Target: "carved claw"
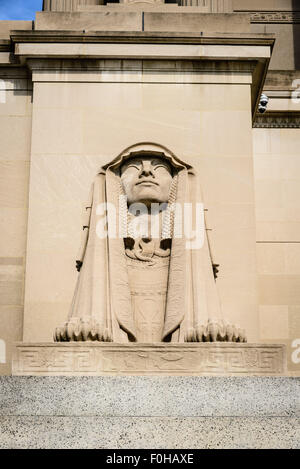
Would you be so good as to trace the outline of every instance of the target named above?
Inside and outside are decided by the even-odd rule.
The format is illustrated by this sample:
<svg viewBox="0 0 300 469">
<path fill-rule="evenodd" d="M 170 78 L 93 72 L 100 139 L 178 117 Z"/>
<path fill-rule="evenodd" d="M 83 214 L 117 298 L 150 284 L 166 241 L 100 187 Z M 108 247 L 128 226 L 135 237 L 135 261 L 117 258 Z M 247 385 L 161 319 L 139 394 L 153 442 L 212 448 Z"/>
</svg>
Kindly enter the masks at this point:
<svg viewBox="0 0 300 469">
<path fill-rule="evenodd" d="M 205 328 L 204 325 L 199 325 L 195 327 L 196 337 L 196 342 L 201 342 L 203 341 L 203 337 L 205 332 Z"/>
<path fill-rule="evenodd" d="M 86 316 L 81 318 L 75 317 L 72 318 L 61 327 L 56 327 L 54 334 L 54 342 L 91 341 L 112 342 L 112 338 L 110 333 L 108 329 L 100 325 L 95 319 L 91 317 Z"/>
<path fill-rule="evenodd" d="M 197 339 L 196 330 L 192 327 L 188 329 L 185 334 L 185 342 L 197 342 Z"/>
<path fill-rule="evenodd" d="M 215 321 L 208 321 L 207 325 L 198 325 L 193 328 L 189 328 L 186 332 L 185 337 L 185 342 L 222 342 L 220 341 L 229 342 L 247 342 L 246 336 L 244 330 L 233 325 L 225 324 L 222 322 L 219 323 Z"/>
</svg>

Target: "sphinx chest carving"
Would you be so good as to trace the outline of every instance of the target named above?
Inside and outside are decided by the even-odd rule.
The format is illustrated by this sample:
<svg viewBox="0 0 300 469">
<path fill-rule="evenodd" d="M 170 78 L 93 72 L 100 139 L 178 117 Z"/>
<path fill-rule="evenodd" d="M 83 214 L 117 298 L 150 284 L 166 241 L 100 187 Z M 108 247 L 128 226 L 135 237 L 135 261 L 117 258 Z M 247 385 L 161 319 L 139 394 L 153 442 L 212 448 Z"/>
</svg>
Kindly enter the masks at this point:
<svg viewBox="0 0 300 469">
<path fill-rule="evenodd" d="M 162 243 L 158 240 L 147 238 L 142 238 L 134 240 L 124 240 L 126 260 L 127 265 L 133 315 L 138 342 L 148 343 L 155 342 L 162 342 L 162 337 L 164 324 L 168 282 L 168 277 L 170 257 L 170 243 Z"/>
</svg>

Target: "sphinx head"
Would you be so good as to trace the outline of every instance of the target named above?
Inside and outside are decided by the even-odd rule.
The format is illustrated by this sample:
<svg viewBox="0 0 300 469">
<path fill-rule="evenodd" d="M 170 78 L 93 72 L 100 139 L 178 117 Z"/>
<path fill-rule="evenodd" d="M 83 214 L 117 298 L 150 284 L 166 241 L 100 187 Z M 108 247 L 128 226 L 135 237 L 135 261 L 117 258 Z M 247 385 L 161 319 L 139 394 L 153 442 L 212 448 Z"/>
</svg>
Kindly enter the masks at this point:
<svg viewBox="0 0 300 469">
<path fill-rule="evenodd" d="M 154 155 L 141 155 L 128 158 L 122 165 L 120 169 L 120 173 L 122 185 L 127 198 L 128 205 L 136 203 L 142 203 L 149 207 L 153 203 L 164 203 L 168 202 L 173 177 L 171 164 L 165 159 L 157 156 L 153 154 Z"/>
</svg>

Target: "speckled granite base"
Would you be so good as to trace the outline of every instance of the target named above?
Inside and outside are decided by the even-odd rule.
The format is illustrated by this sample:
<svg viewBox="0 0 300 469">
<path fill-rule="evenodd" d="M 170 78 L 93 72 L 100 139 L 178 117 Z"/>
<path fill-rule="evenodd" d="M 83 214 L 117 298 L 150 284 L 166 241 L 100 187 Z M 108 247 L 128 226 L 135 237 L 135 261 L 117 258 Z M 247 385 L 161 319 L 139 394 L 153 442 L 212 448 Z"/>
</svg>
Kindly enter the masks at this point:
<svg viewBox="0 0 300 469">
<path fill-rule="evenodd" d="M 271 418 L 247 418 L 221 417 L 217 418 L 207 417 L 194 418 L 148 417 L 115 418 L 109 417 L 27 417 L 19 418 L 5 417 L 0 419 L 0 448 L 66 449 L 70 448 L 91 449 L 103 449 L 107 448 L 116 449 L 145 449 L 149 448 L 166 449 L 187 448 L 191 449 L 218 448 L 252 449 L 277 448 L 300 448 L 300 440 L 299 419 Z"/>
<path fill-rule="evenodd" d="M 300 448 L 300 378 L 243 377 L 122 377 L 0 377 L 0 448 L 189 448 Z"/>
</svg>

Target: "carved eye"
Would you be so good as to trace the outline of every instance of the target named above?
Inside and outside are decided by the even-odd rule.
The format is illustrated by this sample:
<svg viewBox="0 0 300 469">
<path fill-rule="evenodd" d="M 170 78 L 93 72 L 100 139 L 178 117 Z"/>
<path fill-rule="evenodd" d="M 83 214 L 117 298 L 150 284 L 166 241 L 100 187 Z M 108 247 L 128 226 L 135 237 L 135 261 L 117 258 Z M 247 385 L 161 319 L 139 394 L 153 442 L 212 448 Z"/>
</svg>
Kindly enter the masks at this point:
<svg viewBox="0 0 300 469">
<path fill-rule="evenodd" d="M 140 166 L 139 166 L 136 164 L 130 164 L 130 166 L 129 164 L 127 168 L 134 168 L 138 170 L 140 170 Z"/>
<path fill-rule="evenodd" d="M 132 162 L 128 164 L 125 168 L 125 170 L 129 168 L 133 168 L 139 171 L 141 168 L 141 162 Z"/>
<path fill-rule="evenodd" d="M 157 160 L 152 160 L 151 163 L 152 166 L 154 170 L 155 170 L 161 167 L 166 168 L 166 165 L 160 160 L 155 159 Z"/>
<path fill-rule="evenodd" d="M 167 171 L 170 172 L 170 168 L 164 163 L 162 162 L 158 162 L 156 163 L 152 163 L 153 165 L 153 170 L 155 171 L 161 168 L 162 168 Z"/>
</svg>

